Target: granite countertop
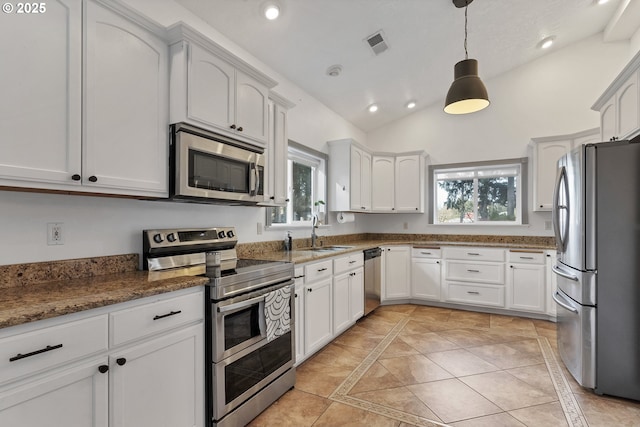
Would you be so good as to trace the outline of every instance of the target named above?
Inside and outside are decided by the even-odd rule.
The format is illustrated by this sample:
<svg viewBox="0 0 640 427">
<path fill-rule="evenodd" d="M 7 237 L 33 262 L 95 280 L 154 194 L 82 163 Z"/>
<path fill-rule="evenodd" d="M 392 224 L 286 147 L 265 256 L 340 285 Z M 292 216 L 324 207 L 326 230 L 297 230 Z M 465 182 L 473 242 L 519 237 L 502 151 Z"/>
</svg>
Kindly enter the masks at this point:
<svg viewBox="0 0 640 427">
<path fill-rule="evenodd" d="M 308 248 L 300 248 L 289 251 L 270 251 L 246 254 L 242 257 L 278 261 L 287 261 L 299 264 L 328 258 L 354 252 L 360 252 L 364 250 L 382 246 L 400 245 L 420 247 L 463 246 L 488 247 L 511 249 L 539 251 L 555 249 L 555 247 L 544 244 L 516 243 L 489 243 L 467 242 L 433 241 L 413 241 L 364 240 L 360 241 L 350 241 L 347 243 L 336 244 L 335 246 L 344 246 L 345 249 L 330 251 L 313 251 Z"/>
<path fill-rule="evenodd" d="M 177 277 L 159 280 L 152 278 L 147 271 L 136 271 L 138 258 L 137 254 L 131 254 L 133 270 L 112 272 L 108 267 L 101 270 L 97 267 L 102 259 L 112 259 L 116 257 L 102 257 L 83 260 L 70 260 L 58 262 L 25 264 L 14 266 L 0 266 L 0 272 L 4 275 L 0 286 L 0 328 L 7 327 L 95 308 L 192 287 L 205 285 L 209 281 L 206 277 L 192 276 Z M 86 274 L 82 267 L 85 263 L 94 265 L 94 275 L 82 277 L 66 277 L 73 275 L 72 271 L 82 274 Z M 35 279 L 24 276 L 43 276 L 44 268 L 48 277 L 56 279 L 34 283 L 30 281 Z M 14 273 L 13 277 L 8 277 L 8 272 Z M 60 267 L 64 262 L 70 265 Z"/>
</svg>

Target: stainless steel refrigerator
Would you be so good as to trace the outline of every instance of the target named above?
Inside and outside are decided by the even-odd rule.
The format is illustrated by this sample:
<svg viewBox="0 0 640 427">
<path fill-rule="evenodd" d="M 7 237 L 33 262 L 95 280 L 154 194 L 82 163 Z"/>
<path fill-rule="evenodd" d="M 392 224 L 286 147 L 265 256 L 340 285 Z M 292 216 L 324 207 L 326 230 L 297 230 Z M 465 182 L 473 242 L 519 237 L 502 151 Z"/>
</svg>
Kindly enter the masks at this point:
<svg viewBox="0 0 640 427">
<path fill-rule="evenodd" d="M 558 348 L 563 362 L 574 377 L 583 387 L 593 388 L 597 394 L 605 394 L 640 400 L 640 143 L 618 141 L 578 147 L 559 160 L 554 198 L 553 219 L 557 248 L 557 261 L 552 269 L 557 275 L 557 290 L 553 296 L 557 304 Z"/>
</svg>

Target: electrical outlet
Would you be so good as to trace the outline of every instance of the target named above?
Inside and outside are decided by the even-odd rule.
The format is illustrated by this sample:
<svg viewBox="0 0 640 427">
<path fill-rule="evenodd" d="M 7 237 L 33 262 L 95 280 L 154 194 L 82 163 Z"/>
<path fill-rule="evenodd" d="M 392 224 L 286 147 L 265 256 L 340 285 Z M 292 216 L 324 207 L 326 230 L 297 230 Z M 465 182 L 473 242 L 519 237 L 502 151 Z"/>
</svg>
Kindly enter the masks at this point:
<svg viewBox="0 0 640 427">
<path fill-rule="evenodd" d="M 63 227 L 63 223 L 47 223 L 47 245 L 63 245 L 64 243 Z"/>
<path fill-rule="evenodd" d="M 403 228 L 404 230 L 408 230 L 409 226 L 408 228 L 408 222 L 404 222 L 403 224 Z"/>
<path fill-rule="evenodd" d="M 263 226 L 261 222 L 258 222 L 257 225 L 257 235 L 261 235 L 263 231 Z"/>
</svg>

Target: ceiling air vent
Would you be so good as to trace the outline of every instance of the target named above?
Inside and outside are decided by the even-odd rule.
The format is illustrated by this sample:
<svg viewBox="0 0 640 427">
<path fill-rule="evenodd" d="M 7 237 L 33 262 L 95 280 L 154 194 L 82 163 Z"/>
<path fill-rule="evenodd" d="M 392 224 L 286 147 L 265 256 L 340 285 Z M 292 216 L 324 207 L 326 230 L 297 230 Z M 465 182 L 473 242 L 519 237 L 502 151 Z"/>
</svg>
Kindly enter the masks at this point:
<svg viewBox="0 0 640 427">
<path fill-rule="evenodd" d="M 383 52 L 389 49 L 389 46 L 384 38 L 384 34 L 382 30 L 380 30 L 366 38 L 366 41 L 371 48 L 375 55 L 378 55 Z"/>
</svg>

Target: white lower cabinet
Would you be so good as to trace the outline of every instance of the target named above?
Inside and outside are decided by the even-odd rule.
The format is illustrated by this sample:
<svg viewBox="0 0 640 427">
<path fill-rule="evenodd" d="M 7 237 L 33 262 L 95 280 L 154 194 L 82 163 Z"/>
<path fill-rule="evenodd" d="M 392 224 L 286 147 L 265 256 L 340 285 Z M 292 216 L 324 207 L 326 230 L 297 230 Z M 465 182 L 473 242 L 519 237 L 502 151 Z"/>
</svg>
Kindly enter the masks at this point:
<svg viewBox="0 0 640 427">
<path fill-rule="evenodd" d="M 333 319 L 334 335 L 338 335 L 351 326 L 364 314 L 364 279 L 363 268 L 361 267 L 355 270 L 344 273 L 334 276 L 333 287 Z"/>
<path fill-rule="evenodd" d="M 100 368 L 107 367 L 107 357 L 103 357 L 61 369 L 57 369 L 50 373 L 38 377 L 34 380 L 7 390 L 0 392 L 0 426 L 36 427 L 47 426 L 82 427 L 108 427 L 108 392 L 109 378 L 108 371 L 101 372 Z"/>
<path fill-rule="evenodd" d="M 446 300 L 452 302 L 466 304 L 499 307 L 504 307 L 504 286 L 467 283 L 448 283 Z"/>
<path fill-rule="evenodd" d="M 389 246 L 383 248 L 383 272 L 382 276 L 383 280 L 382 287 L 383 301 L 402 299 L 407 299 L 411 297 L 410 277 L 411 271 L 410 267 L 411 257 L 411 247 L 407 246 Z"/>
<path fill-rule="evenodd" d="M 111 425 L 124 427 L 157 426 L 195 427 L 202 425 L 202 415 L 204 411 L 203 380 L 204 353 L 202 325 L 198 324 L 181 330 L 111 354 L 109 360 L 111 385 L 110 389 Z"/>
<path fill-rule="evenodd" d="M 412 297 L 421 299 L 439 301 L 441 297 L 441 261 L 438 259 L 413 258 L 412 264 L 411 281 L 411 293 Z"/>
<path fill-rule="evenodd" d="M 0 330 L 0 426 L 38 427 L 44 425 L 71 427 L 114 427 L 145 426 L 204 427 L 204 332 L 203 324 L 204 308 L 202 287 L 157 296 Z M 113 344 L 117 329 L 135 330 L 138 336 L 122 345 Z M 123 313 L 132 315 L 130 322 L 113 322 Z M 153 326 L 139 327 L 149 315 Z"/>
<path fill-rule="evenodd" d="M 509 251 L 509 262 L 507 272 L 508 299 L 507 308 L 513 309 L 543 313 L 546 311 L 546 290 L 545 265 L 546 259 L 545 254 L 541 251 Z"/>
<path fill-rule="evenodd" d="M 310 355 L 325 345 L 333 338 L 332 323 L 332 280 L 330 276 L 315 283 L 304 285 L 304 304 L 305 320 L 304 324 L 305 354 Z"/>
<path fill-rule="evenodd" d="M 304 358 L 305 354 L 304 342 L 304 325 L 305 321 L 304 302 L 304 268 L 296 265 L 294 274 L 295 286 L 295 312 L 294 316 L 295 322 L 294 321 L 295 333 L 295 351 L 296 355 L 295 362 L 297 366 Z"/>
</svg>

